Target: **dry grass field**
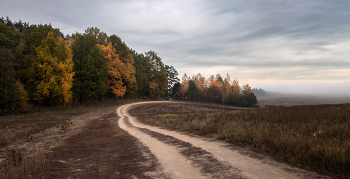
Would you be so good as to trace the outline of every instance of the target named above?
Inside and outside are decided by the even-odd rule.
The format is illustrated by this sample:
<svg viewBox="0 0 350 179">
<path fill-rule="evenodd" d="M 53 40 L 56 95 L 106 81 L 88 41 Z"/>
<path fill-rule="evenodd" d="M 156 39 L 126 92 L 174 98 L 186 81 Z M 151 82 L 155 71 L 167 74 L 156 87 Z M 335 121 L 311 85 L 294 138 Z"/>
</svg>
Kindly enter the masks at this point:
<svg viewBox="0 0 350 179">
<path fill-rule="evenodd" d="M 190 110 L 189 106 L 179 104 L 166 106 L 158 104 L 141 106 L 131 109 L 131 114 L 136 113 L 140 114 L 138 120 L 147 124 L 190 133 L 222 139 L 234 144 L 251 148 L 254 150 L 274 156 L 278 159 L 296 166 L 312 170 L 338 178 L 350 178 L 350 104 L 318 105 L 292 106 L 274 106 L 257 109 L 243 110 L 229 110 L 225 107 L 221 109 L 217 108 L 217 112 L 210 112 L 203 110 Z M 195 104 L 191 107 L 195 109 Z"/>
<path fill-rule="evenodd" d="M 133 108 L 130 113 L 137 116 L 140 121 L 148 124 L 199 135 L 208 136 L 227 141 L 233 144 L 250 148 L 259 152 L 274 156 L 278 159 L 294 165 L 323 173 L 338 178 L 350 178 L 350 104 L 307 105 L 299 106 L 292 105 L 325 103 L 322 99 L 301 97 L 297 98 L 281 96 L 276 96 L 269 98 L 258 98 L 261 108 L 255 108 L 244 110 L 221 105 L 199 103 L 165 104 L 158 104 L 146 105 Z M 51 159 L 48 153 L 53 141 L 63 142 L 59 138 L 67 133 L 72 132 L 72 127 L 77 124 L 73 122 L 79 116 L 79 121 L 91 120 L 96 116 L 101 116 L 114 111 L 117 105 L 133 102 L 129 100 L 120 100 L 116 101 L 109 101 L 50 111 L 46 110 L 39 112 L 27 114 L 6 116 L 0 117 L 0 178 L 24 178 L 32 176 L 39 176 L 44 173 Z M 331 103 L 340 103 L 345 102 L 349 99 L 342 99 L 338 101 L 327 101 Z M 45 131 L 51 131 L 46 138 L 40 138 Z M 42 143 L 50 143 L 44 149 Z"/>
<path fill-rule="evenodd" d="M 105 115 L 105 112 L 115 111 L 116 106 L 130 102 L 130 100 L 107 100 L 102 102 L 100 101 L 79 106 L 62 108 L 54 110 L 46 109 L 41 109 L 41 111 L 27 114 L 4 116 L 0 117 L 0 178 L 29 178 L 32 176 L 37 176 L 43 172 L 47 166 L 50 159 L 48 153 L 52 148 L 62 144 L 62 138 L 66 138 L 74 134 L 72 127 L 81 129 L 83 126 L 73 126 L 73 119 L 86 120 L 93 117 L 95 115 Z"/>
</svg>

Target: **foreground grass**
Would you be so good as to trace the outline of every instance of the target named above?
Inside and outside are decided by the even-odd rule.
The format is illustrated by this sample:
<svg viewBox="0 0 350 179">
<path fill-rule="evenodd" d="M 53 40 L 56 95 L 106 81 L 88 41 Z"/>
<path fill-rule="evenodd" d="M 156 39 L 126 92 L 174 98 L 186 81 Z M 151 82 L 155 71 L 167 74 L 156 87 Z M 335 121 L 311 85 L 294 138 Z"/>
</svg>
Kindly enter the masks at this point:
<svg viewBox="0 0 350 179">
<path fill-rule="evenodd" d="M 178 115 L 166 115 L 167 117 L 156 116 L 140 117 L 139 121 L 149 124 L 206 136 L 213 136 L 219 139 L 224 139 L 232 143 L 251 147 L 256 150 L 264 152 L 275 156 L 279 159 L 291 164 L 320 172 L 338 178 L 350 178 L 350 104 L 343 104 L 341 105 L 326 105 L 304 106 L 282 107 L 271 107 L 259 109 L 230 111 L 231 112 L 197 113 Z"/>
<path fill-rule="evenodd" d="M 122 100 L 113 100 L 97 101 L 93 103 L 86 103 L 79 106 L 67 107 L 60 107 L 56 109 L 52 108 L 42 109 L 37 112 L 29 113 L 31 114 L 12 115 L 0 117 L 0 152 L 1 150 L 0 157 L 6 158 L 4 162 L 0 160 L 0 178 L 30 178 L 39 174 L 44 171 L 45 166 L 47 162 L 46 156 L 46 151 L 36 149 L 34 144 L 34 149 L 28 151 L 28 149 L 17 149 L 16 146 L 9 146 L 18 142 L 33 142 L 31 139 L 31 135 L 39 133 L 47 129 L 54 127 L 61 128 L 64 132 L 70 125 L 73 117 L 89 113 L 100 109 L 104 109 L 107 107 L 113 107 L 132 102 L 134 100 Z M 9 149 L 4 150 L 8 145 Z"/>
<path fill-rule="evenodd" d="M 85 103 L 81 105 L 72 106 L 64 107 L 61 106 L 57 107 L 49 107 L 41 109 L 28 114 L 15 115 L 11 115 L 5 116 L 0 117 L 0 148 L 9 145 L 14 142 L 25 139 L 29 139 L 32 134 L 39 133 L 47 129 L 54 127 L 59 127 L 63 129 L 69 127 L 72 117 L 84 114 L 92 111 L 96 109 L 105 107 L 118 105 L 133 101 L 131 100 L 123 100 L 119 99 L 117 100 L 113 100 L 95 101 Z"/>
</svg>

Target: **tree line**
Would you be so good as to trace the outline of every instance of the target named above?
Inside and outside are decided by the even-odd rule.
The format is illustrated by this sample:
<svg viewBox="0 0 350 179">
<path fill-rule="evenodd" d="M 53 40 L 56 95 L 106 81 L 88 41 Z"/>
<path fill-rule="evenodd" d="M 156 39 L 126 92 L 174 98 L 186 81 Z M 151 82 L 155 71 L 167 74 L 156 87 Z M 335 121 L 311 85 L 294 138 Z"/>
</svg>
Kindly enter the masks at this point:
<svg viewBox="0 0 350 179">
<path fill-rule="evenodd" d="M 6 20 L 3 16 L 0 20 L 0 105 L 1 111 L 21 109 L 31 104 L 48 106 L 78 102 L 77 103 L 89 100 L 118 97 L 132 96 L 139 97 L 146 96 L 152 98 L 156 98 L 163 97 L 168 92 L 168 77 L 167 69 L 169 66 L 163 64 L 160 58 L 155 51 L 150 51 L 140 54 L 131 49 L 116 34 L 108 35 L 96 27 L 87 28 L 84 33 L 78 33 L 64 36 L 62 32 L 57 28 L 53 28 L 50 24 L 38 25 L 26 23 L 20 20 L 13 23 L 7 16 Z"/>
<path fill-rule="evenodd" d="M 182 78 L 181 83 L 176 83 L 172 90 L 172 94 L 174 97 L 187 98 L 204 101 L 216 103 L 220 103 L 228 105 L 237 106 L 247 107 L 256 105 L 257 101 L 256 97 L 251 88 L 248 84 L 239 87 L 239 83 L 237 79 L 231 80 L 229 74 L 223 79 L 218 73 L 216 76 L 212 75 L 207 79 L 199 73 L 191 77 L 190 77 L 185 74 Z"/>
<path fill-rule="evenodd" d="M 0 19 L 0 114 L 7 111 L 15 110 L 20 111 L 32 105 L 43 105 L 48 106 L 71 103 L 80 103 L 85 101 L 109 98 L 134 97 L 160 98 L 168 95 L 176 97 L 204 100 L 210 102 L 239 106 L 252 106 L 257 103 L 256 98 L 248 84 L 240 87 L 237 80 L 231 80 L 229 76 L 223 79 L 219 74 L 206 79 L 199 74 L 190 78 L 185 73 L 180 84 L 177 71 L 173 66 L 165 65 L 157 53 L 151 50 L 144 53 L 138 53 L 134 50 L 129 48 L 116 34 L 108 35 L 96 27 L 87 28 L 84 33 L 77 33 L 70 35 L 64 35 L 58 28 L 54 28 L 49 24 L 31 24 L 21 21 L 13 22 L 7 17 Z"/>
</svg>

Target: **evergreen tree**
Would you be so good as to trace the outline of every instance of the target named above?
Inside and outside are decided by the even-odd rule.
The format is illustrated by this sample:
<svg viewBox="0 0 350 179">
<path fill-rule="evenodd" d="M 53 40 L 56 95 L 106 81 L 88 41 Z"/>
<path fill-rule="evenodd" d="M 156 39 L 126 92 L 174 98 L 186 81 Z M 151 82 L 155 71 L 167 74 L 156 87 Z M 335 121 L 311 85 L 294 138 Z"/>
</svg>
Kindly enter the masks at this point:
<svg viewBox="0 0 350 179">
<path fill-rule="evenodd" d="M 106 79 L 108 72 L 108 68 L 107 63 L 102 54 L 99 48 L 95 43 L 94 39 L 86 35 L 77 33 L 72 36 L 75 40 L 72 46 L 74 67 L 73 70 L 75 73 L 75 77 L 73 83 L 73 93 L 75 98 L 81 102 L 86 99 L 93 98 L 101 98 L 108 90 L 108 84 L 106 83 Z"/>
<path fill-rule="evenodd" d="M 18 87 L 16 83 L 15 75 L 15 71 L 13 67 L 14 65 L 13 63 L 14 55 L 12 55 L 11 51 L 2 46 L 0 46 L 0 109 L 14 109 L 20 106 L 20 96 L 17 89 Z"/>
<path fill-rule="evenodd" d="M 160 57 L 156 56 L 158 55 L 154 51 L 150 51 L 145 53 L 145 58 L 149 61 L 150 67 L 149 71 L 151 72 L 149 76 L 147 85 L 148 89 L 148 93 L 149 97 L 154 98 L 156 98 L 163 97 L 167 88 L 167 84 L 168 80 L 166 75 L 166 71 Z"/>
<path fill-rule="evenodd" d="M 180 81 L 180 80 L 177 76 L 179 75 L 176 69 L 171 65 L 172 66 L 165 65 L 165 69 L 167 74 L 168 82 L 168 87 L 167 92 L 169 95 L 172 94 L 174 85 Z"/>
<path fill-rule="evenodd" d="M 151 66 L 149 61 L 143 54 L 139 54 L 133 50 L 131 50 L 130 53 L 131 53 L 135 63 L 134 62 L 135 72 L 135 76 L 137 83 L 136 90 L 137 88 L 136 93 L 141 96 L 148 96 L 148 92 L 147 88 L 148 80 L 151 74 L 151 70 L 150 66 Z"/>
<path fill-rule="evenodd" d="M 188 97 L 194 99 L 199 99 L 201 96 L 201 91 L 197 88 L 196 84 L 193 80 L 189 80 L 188 85 Z"/>
<path fill-rule="evenodd" d="M 181 88 L 181 84 L 182 83 L 179 82 L 175 83 L 172 89 L 172 96 L 176 96 L 174 97 L 179 96 L 179 92 Z"/>
<path fill-rule="evenodd" d="M 16 79 L 16 66 L 19 66 L 16 62 L 16 55 L 20 54 L 21 42 L 21 36 L 18 32 L 13 26 L 9 27 L 4 24 L 0 21 L 0 109 L 9 109 L 13 110 L 22 108 L 28 99 L 26 98 L 27 94 L 25 90 L 20 91 L 23 86 L 21 82 Z"/>
<path fill-rule="evenodd" d="M 99 29 L 100 28 L 94 27 L 90 27 L 92 28 L 87 28 L 85 31 L 84 35 L 91 38 L 92 40 L 93 38 L 94 43 L 97 44 L 102 45 L 106 45 L 108 44 L 107 39 L 108 41 L 108 37 L 107 34 Z"/>
</svg>

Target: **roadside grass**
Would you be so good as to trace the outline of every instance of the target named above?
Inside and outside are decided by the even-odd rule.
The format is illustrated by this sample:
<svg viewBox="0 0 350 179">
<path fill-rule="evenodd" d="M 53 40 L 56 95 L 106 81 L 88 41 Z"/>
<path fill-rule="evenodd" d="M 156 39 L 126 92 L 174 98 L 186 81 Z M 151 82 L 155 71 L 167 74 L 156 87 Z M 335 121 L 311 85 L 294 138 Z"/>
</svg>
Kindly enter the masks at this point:
<svg viewBox="0 0 350 179">
<path fill-rule="evenodd" d="M 140 121 L 150 125 L 154 125 L 180 131 L 184 131 L 200 135 L 215 137 L 237 145 L 248 146 L 258 151 L 272 155 L 283 161 L 296 166 L 312 170 L 338 178 L 350 178 L 350 104 L 339 104 L 337 105 L 322 105 L 302 106 L 280 107 L 268 107 L 259 109 L 243 110 L 203 113 L 177 114 L 170 117 L 142 116 L 138 117 Z"/>
<path fill-rule="evenodd" d="M 7 158 L 6 165 L 1 167 L 0 168 L 0 177 L 3 178 L 36 178 L 33 176 L 36 176 L 43 172 L 44 172 L 48 160 L 46 158 L 44 151 L 36 149 L 35 149 L 30 152 L 21 150 L 14 149 L 7 151 Z"/>
</svg>

